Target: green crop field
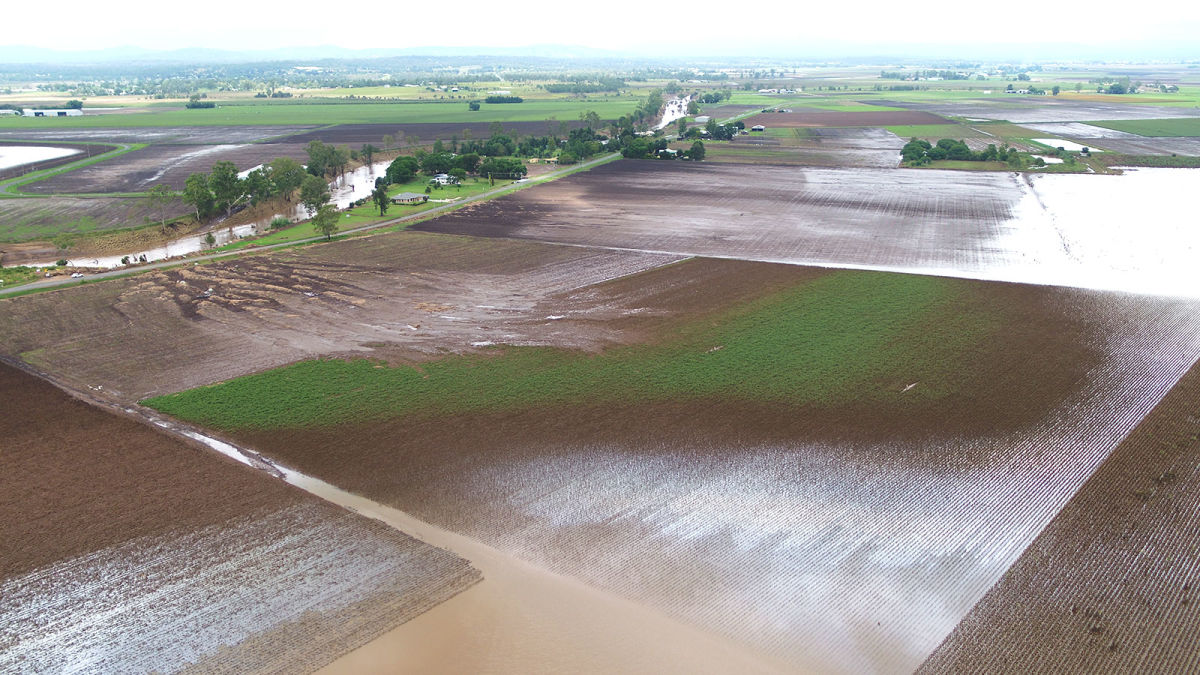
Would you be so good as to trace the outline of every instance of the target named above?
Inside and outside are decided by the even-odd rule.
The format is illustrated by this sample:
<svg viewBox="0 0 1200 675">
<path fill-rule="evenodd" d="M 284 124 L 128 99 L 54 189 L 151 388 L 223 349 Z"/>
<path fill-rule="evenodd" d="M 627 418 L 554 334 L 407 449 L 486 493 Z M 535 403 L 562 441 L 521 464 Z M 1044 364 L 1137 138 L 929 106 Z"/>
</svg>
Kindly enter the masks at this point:
<svg viewBox="0 0 1200 675">
<path fill-rule="evenodd" d="M 323 425 L 388 418 L 407 414 L 510 410 L 549 405 L 679 401 L 714 397 L 788 405 L 897 404 L 896 390 L 883 383 L 922 381 L 922 386 L 903 399 L 906 405 L 935 402 L 958 392 L 973 355 L 999 328 L 999 319 L 966 303 L 967 283 L 958 280 L 872 272 L 840 271 L 726 311 L 720 316 L 680 322 L 665 329 L 658 343 L 611 348 L 598 355 L 546 347 L 496 347 L 481 355 L 450 356 L 416 367 L 390 366 L 371 360 L 312 360 L 210 386 L 146 400 L 144 404 L 171 415 L 225 430 Z"/>
<path fill-rule="evenodd" d="M 1200 118 L 1172 118 L 1170 119 L 1109 121 L 1101 121 L 1087 122 L 1091 125 L 1149 137 L 1200 137 Z"/>
<path fill-rule="evenodd" d="M 639 102 L 636 98 L 612 98 L 608 99 L 527 101 L 516 104 L 482 104 L 480 111 L 470 111 L 466 102 L 406 103 L 327 103 L 311 100 L 304 102 L 237 102 L 210 109 L 160 109 L 145 113 L 121 115 L 95 115 L 51 119 L 15 117 L 0 118 L 0 128 L 30 128 L 45 129 L 252 125 L 318 125 L 359 123 L 488 122 L 539 121 L 554 117 L 561 120 L 575 120 L 582 112 L 595 111 L 603 119 L 613 119 L 632 112 Z"/>
</svg>

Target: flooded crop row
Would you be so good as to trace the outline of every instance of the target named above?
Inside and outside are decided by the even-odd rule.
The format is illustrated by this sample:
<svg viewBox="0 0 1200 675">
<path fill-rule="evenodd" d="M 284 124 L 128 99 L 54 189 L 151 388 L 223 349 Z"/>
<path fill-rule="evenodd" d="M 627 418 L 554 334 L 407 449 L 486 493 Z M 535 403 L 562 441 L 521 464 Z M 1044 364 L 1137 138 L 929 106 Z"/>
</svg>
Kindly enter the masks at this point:
<svg viewBox="0 0 1200 675">
<path fill-rule="evenodd" d="M 0 170 L 8 169 L 53 159 L 62 158 L 81 153 L 81 150 L 73 148 L 37 146 L 24 146 L 0 144 Z"/>
<path fill-rule="evenodd" d="M 1137 169 L 1121 175 L 1032 175 L 896 169 L 836 169 L 707 164 L 689 165 L 620 161 L 528 191 L 462 209 L 416 227 L 428 231 L 541 240 L 574 244 L 813 265 L 895 271 L 1200 298 L 1200 276 L 1194 273 L 1200 234 L 1179 206 L 1179 197 L 1200 186 L 1200 169 Z"/>
</svg>

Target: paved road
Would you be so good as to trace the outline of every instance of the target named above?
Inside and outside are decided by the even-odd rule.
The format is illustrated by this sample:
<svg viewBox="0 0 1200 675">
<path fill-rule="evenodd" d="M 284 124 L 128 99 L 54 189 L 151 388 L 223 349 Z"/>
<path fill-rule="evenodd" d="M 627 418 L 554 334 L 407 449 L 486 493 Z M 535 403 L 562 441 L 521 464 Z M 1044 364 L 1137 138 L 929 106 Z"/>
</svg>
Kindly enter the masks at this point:
<svg viewBox="0 0 1200 675">
<path fill-rule="evenodd" d="M 265 251 L 325 240 L 323 236 L 319 235 L 303 239 L 235 251 L 218 252 L 204 255 L 163 261 L 141 265 L 134 268 L 120 268 L 100 273 L 88 274 L 82 279 L 66 277 L 55 277 L 1 290 L 0 297 L 35 290 L 41 290 L 81 283 L 85 280 L 90 281 L 119 277 L 151 270 L 177 266 L 189 262 L 197 262 L 240 255 L 255 254 Z M 349 235 L 386 227 L 430 216 L 475 201 L 483 200 L 512 189 L 511 184 L 451 203 L 420 212 L 343 231 L 339 235 Z M 529 181 L 530 185 L 553 179 L 568 173 L 587 169 L 616 157 L 616 152 L 583 163 L 554 171 Z"/>
</svg>

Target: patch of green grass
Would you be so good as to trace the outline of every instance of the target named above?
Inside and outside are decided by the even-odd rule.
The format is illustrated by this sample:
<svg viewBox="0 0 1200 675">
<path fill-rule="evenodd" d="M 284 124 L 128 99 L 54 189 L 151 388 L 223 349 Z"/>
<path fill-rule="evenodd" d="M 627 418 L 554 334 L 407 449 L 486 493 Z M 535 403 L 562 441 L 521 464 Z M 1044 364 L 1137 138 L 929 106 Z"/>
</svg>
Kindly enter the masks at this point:
<svg viewBox="0 0 1200 675">
<path fill-rule="evenodd" d="M 1139 135 L 1149 137 L 1200 137 L 1200 118 L 1172 118 L 1170 119 L 1101 121 L 1086 122 L 1091 125 Z"/>
<path fill-rule="evenodd" d="M 719 398 L 801 406 L 896 405 L 895 381 L 922 382 L 922 386 L 905 394 L 905 405 L 942 400 L 957 393 L 975 352 L 999 329 L 999 319 L 964 302 L 969 292 L 961 281 L 941 278 L 841 270 L 708 317 L 667 326 L 659 343 L 611 348 L 599 355 L 546 347 L 497 347 L 482 355 L 451 356 L 416 367 L 391 367 L 372 360 L 312 360 L 214 385 L 145 400 L 143 404 L 177 417 L 225 430 L 323 426 L 415 414 L 515 410 L 566 404 L 615 404 Z"/>
<path fill-rule="evenodd" d="M 613 97 L 606 100 L 557 99 L 528 101 L 518 104 L 483 105 L 480 111 L 470 111 L 466 101 L 446 102 L 384 102 L 344 103 L 313 100 L 295 101 L 252 101 L 223 104 L 214 109 L 175 110 L 167 109 L 128 115 L 100 115 L 46 119 L 15 117 L 0 118 L 0 128 L 52 128 L 197 126 L 250 125 L 313 125 L 365 123 L 398 124 L 428 122 L 482 122 L 541 121 L 554 116 L 562 120 L 577 119 L 580 113 L 593 110 L 604 119 L 613 119 L 632 112 L 640 102 L 635 97 Z"/>
<path fill-rule="evenodd" d="M 30 282 L 38 277 L 33 267 L 0 267 L 0 289 L 6 289 Z"/>
</svg>

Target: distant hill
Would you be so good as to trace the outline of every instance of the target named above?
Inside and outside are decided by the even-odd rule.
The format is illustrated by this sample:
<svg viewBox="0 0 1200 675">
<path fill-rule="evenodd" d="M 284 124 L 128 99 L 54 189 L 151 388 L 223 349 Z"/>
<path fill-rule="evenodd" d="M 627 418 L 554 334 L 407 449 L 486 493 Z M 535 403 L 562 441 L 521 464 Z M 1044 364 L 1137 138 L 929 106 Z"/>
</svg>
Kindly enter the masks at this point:
<svg viewBox="0 0 1200 675">
<path fill-rule="evenodd" d="M 175 62 L 198 63 L 215 63 L 341 59 L 367 59 L 406 56 L 514 56 L 567 59 L 580 58 L 619 58 L 627 55 L 620 52 L 586 47 L 561 45 L 535 45 L 523 47 L 443 47 L 377 48 L 355 49 L 333 46 L 290 47 L 264 50 L 226 50 L 203 48 L 185 48 L 174 50 L 154 50 L 136 47 L 117 47 L 94 50 L 60 50 L 40 47 L 0 45 L 0 64 L 13 64 L 82 65 L 102 63 L 166 63 Z"/>
</svg>

